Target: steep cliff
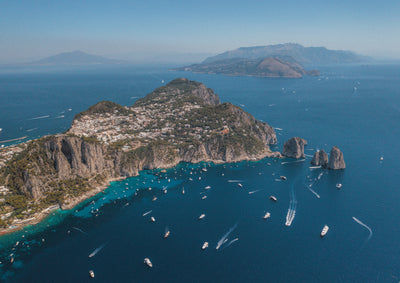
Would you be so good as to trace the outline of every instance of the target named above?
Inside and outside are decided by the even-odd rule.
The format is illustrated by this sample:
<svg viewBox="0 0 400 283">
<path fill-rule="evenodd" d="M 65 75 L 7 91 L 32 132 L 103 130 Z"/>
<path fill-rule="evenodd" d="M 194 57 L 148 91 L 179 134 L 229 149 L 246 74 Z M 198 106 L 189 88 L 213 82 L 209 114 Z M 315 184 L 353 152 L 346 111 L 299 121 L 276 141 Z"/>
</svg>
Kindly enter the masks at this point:
<svg viewBox="0 0 400 283">
<path fill-rule="evenodd" d="M 341 169 L 345 169 L 346 167 L 344 159 L 343 154 L 340 150 L 340 149 L 335 146 L 331 149 L 331 150 L 327 167 L 328 169 L 337 170 Z"/>
<path fill-rule="evenodd" d="M 307 141 L 299 137 L 293 137 L 284 143 L 282 154 L 284 155 L 284 156 L 297 159 L 305 157 L 304 152 L 304 146 L 307 145 Z"/>
<path fill-rule="evenodd" d="M 324 150 L 318 150 L 314 155 L 311 161 L 311 164 L 315 166 L 321 166 L 325 168 L 327 166 L 328 162 L 328 156 Z"/>
<path fill-rule="evenodd" d="M 16 196 L 22 201 L 18 207 L 14 202 L 6 200 L 7 207 L 3 212 L 16 211 L 13 215 L 19 218 L 29 217 L 30 212 L 54 204 L 66 205 L 82 199 L 82 195 L 108 183 L 110 179 L 137 175 L 140 170 L 171 167 L 182 161 L 189 162 L 212 161 L 218 163 L 260 159 L 266 157 L 281 157 L 279 152 L 271 152 L 268 145 L 276 143 L 277 139 L 273 128 L 264 122 L 260 122 L 240 108 L 229 103 L 221 103 L 217 95 L 203 84 L 182 79 L 177 79 L 156 90 L 130 107 L 124 107 L 108 101 L 102 101 L 76 116 L 70 129 L 65 133 L 30 141 L 24 150 L 5 163 L 0 170 L 0 183 L 11 190 L 11 195 Z"/>
</svg>

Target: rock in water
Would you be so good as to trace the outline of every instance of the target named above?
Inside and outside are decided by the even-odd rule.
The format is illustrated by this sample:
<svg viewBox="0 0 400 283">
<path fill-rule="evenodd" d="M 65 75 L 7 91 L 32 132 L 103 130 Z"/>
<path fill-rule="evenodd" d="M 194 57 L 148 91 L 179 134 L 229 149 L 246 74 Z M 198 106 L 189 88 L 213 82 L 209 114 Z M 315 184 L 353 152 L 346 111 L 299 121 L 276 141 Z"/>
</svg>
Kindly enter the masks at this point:
<svg viewBox="0 0 400 283">
<path fill-rule="evenodd" d="M 346 166 L 345 163 L 344 159 L 343 154 L 340 150 L 340 149 L 335 146 L 331 149 L 329 160 L 329 162 L 327 168 L 332 170 L 345 169 Z"/>
<path fill-rule="evenodd" d="M 315 153 L 312 160 L 311 159 L 311 164 L 314 166 L 319 166 L 326 167 L 328 163 L 328 157 L 327 153 L 323 150 L 320 150 L 316 152 Z"/>
<path fill-rule="evenodd" d="M 284 143 L 282 154 L 284 155 L 284 156 L 297 159 L 305 157 L 304 152 L 304 146 L 307 145 L 307 141 L 299 137 L 293 137 Z"/>
</svg>

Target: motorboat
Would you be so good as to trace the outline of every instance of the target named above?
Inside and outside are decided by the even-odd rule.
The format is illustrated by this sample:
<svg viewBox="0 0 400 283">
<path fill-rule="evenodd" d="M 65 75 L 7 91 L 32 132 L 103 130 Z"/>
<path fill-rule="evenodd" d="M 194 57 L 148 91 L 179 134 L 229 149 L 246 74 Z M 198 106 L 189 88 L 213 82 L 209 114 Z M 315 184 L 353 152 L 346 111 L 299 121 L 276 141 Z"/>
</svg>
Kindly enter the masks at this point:
<svg viewBox="0 0 400 283">
<path fill-rule="evenodd" d="M 200 220 L 204 218 L 205 218 L 206 215 L 205 214 L 201 214 L 198 219 Z"/>
<path fill-rule="evenodd" d="M 92 279 L 93 277 L 94 279 L 95 275 L 93 270 L 89 270 L 89 275 Z"/>
<path fill-rule="evenodd" d="M 274 196 L 272 195 L 268 198 L 275 202 L 277 202 L 277 198 Z"/>
<path fill-rule="evenodd" d="M 153 267 L 152 263 L 149 258 L 145 258 L 144 261 L 144 262 L 147 266 L 151 268 L 152 267 Z"/>
<path fill-rule="evenodd" d="M 209 244 L 208 242 L 204 242 L 204 244 L 202 246 L 202 250 L 206 250 L 204 249 L 208 248 Z"/>
<path fill-rule="evenodd" d="M 264 219 L 270 218 L 271 214 L 269 212 L 265 212 L 267 213 L 263 216 L 263 220 Z"/>
<path fill-rule="evenodd" d="M 164 234 L 164 238 L 166 238 L 170 235 L 170 231 L 169 230 Z"/>
<path fill-rule="evenodd" d="M 279 177 L 283 180 L 287 180 L 287 177 L 285 176 L 281 176 Z"/>
<path fill-rule="evenodd" d="M 322 230 L 320 235 L 322 236 L 320 237 L 324 237 L 327 233 L 329 229 L 330 228 L 326 225 L 325 225 Z"/>
<path fill-rule="evenodd" d="M 336 186 L 337 189 L 341 189 L 342 188 L 342 184 L 341 183 L 337 183 Z"/>
<path fill-rule="evenodd" d="M 154 217 L 152 215 L 150 219 L 152 221 L 150 222 L 155 222 L 156 221 Z"/>
</svg>

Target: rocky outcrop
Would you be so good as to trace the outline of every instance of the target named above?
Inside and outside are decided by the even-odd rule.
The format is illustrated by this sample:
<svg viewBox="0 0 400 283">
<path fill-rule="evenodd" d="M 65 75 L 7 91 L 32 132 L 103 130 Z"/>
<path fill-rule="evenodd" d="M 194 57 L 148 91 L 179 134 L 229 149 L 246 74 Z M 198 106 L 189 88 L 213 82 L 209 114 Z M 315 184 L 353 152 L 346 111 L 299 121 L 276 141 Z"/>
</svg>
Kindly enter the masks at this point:
<svg viewBox="0 0 400 283">
<path fill-rule="evenodd" d="M 297 159 L 305 157 L 304 152 L 304 146 L 307 145 L 307 141 L 299 137 L 293 137 L 284 143 L 282 154 L 283 155 L 287 157 L 293 158 Z"/>
<path fill-rule="evenodd" d="M 340 149 L 335 146 L 331 149 L 331 150 L 327 167 L 329 169 L 336 170 L 341 169 L 345 169 L 346 167 L 344 159 L 343 154 L 340 150 Z"/>
<path fill-rule="evenodd" d="M 311 164 L 314 166 L 321 166 L 325 168 L 327 166 L 328 162 L 328 157 L 327 153 L 323 150 L 316 151 L 311 161 Z"/>
</svg>

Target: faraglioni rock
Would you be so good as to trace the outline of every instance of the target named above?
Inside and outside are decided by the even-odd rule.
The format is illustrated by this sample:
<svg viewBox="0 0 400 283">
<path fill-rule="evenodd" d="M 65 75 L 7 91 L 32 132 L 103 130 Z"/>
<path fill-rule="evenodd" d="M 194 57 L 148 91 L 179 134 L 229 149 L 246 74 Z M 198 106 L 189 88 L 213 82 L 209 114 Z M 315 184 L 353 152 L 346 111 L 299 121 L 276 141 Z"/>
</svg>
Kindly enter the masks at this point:
<svg viewBox="0 0 400 283">
<path fill-rule="evenodd" d="M 305 157 L 304 152 L 304 146 L 307 145 L 307 141 L 299 137 L 293 137 L 284 143 L 282 154 L 283 155 L 287 157 L 293 158 L 297 159 Z"/>
<path fill-rule="evenodd" d="M 314 155 L 311 161 L 311 164 L 314 166 L 321 166 L 325 168 L 327 166 L 328 162 L 328 157 L 327 153 L 323 150 L 318 150 Z"/>
<path fill-rule="evenodd" d="M 335 146 L 331 149 L 329 160 L 327 168 L 332 170 L 345 169 L 346 166 L 345 163 L 344 159 L 343 154 L 340 150 L 340 149 Z"/>
</svg>

